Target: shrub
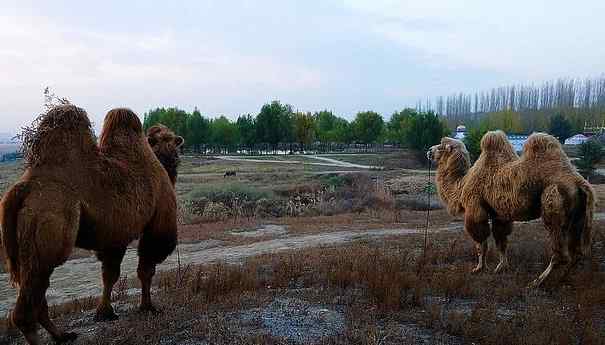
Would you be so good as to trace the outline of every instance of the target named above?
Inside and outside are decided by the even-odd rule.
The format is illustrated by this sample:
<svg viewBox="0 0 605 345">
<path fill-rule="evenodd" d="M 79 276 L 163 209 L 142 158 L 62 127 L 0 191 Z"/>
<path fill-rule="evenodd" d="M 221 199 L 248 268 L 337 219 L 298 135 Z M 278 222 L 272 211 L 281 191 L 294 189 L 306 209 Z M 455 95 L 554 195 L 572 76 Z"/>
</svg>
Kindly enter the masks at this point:
<svg viewBox="0 0 605 345">
<path fill-rule="evenodd" d="M 203 218 L 208 221 L 221 221 L 226 219 L 230 217 L 231 213 L 229 209 L 223 204 L 219 202 L 209 202 L 206 206 L 203 212 Z"/>
<path fill-rule="evenodd" d="M 201 185 L 197 186 L 187 195 L 187 199 L 194 200 L 206 198 L 210 201 L 215 202 L 221 202 L 230 207 L 233 199 L 237 198 L 241 200 L 256 201 L 263 199 L 269 199 L 273 197 L 273 192 L 261 189 L 241 183 L 235 182 L 230 184 L 218 185 Z"/>
<path fill-rule="evenodd" d="M 597 164 L 601 162 L 604 156 L 603 145 L 594 140 L 590 140 L 580 145 L 579 152 L 579 158 L 576 162 L 576 164 L 581 173 L 586 177 L 588 177 L 593 174 L 594 171 Z"/>
</svg>

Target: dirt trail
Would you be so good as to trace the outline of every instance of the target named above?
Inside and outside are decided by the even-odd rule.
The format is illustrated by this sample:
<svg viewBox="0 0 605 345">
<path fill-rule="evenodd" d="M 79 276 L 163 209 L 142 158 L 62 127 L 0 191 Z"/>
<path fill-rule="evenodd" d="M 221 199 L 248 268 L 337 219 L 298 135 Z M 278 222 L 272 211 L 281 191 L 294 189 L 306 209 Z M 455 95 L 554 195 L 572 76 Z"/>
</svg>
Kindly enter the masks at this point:
<svg viewBox="0 0 605 345">
<path fill-rule="evenodd" d="M 307 158 L 315 159 L 324 162 L 310 162 L 298 160 L 275 160 L 255 159 L 251 159 L 245 158 L 238 156 L 217 156 L 216 158 L 229 161 L 247 162 L 262 163 L 285 164 L 300 164 L 309 165 L 324 166 L 345 168 L 372 169 L 377 169 L 382 167 L 376 167 L 365 165 L 351 163 L 329 158 L 325 157 L 315 156 L 304 156 Z"/>
<path fill-rule="evenodd" d="M 403 228 L 399 229 L 384 229 L 364 231 L 344 231 L 276 239 L 245 245 L 229 247 L 224 247 L 220 241 L 212 240 L 195 243 L 179 245 L 181 263 L 185 265 L 190 264 L 205 264 L 220 261 L 231 263 L 240 262 L 247 258 L 263 254 L 328 245 L 342 244 L 356 239 L 421 233 L 423 230 Z M 51 278 L 51 283 L 47 293 L 49 304 L 60 304 L 76 298 L 97 295 L 101 294 L 101 269 L 100 264 L 94 256 L 71 260 L 56 269 Z M 0 277 L 0 316 L 5 315 L 15 302 L 16 290 L 10 287 L 7 274 L 3 273 Z M 137 257 L 136 249 L 130 247 L 125 256 L 121 267 L 123 276 L 130 278 L 136 278 Z M 177 268 L 177 258 L 176 252 L 158 267 L 158 271 Z M 455 231 L 462 229 L 461 225 L 454 224 L 446 228 L 436 229 L 431 232 Z"/>
<path fill-rule="evenodd" d="M 326 157 L 316 156 L 309 156 L 312 158 L 323 161 L 328 162 L 332 164 L 338 164 L 343 167 L 357 168 L 364 169 L 381 169 L 382 167 L 357 164 L 338 160 Z"/>
</svg>

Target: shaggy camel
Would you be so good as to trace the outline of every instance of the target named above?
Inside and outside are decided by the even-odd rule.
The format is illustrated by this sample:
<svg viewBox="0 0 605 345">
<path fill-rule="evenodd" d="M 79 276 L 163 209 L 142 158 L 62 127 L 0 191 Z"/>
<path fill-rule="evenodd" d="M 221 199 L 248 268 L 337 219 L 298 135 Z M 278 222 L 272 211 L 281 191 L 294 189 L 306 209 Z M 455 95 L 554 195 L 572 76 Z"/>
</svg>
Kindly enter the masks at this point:
<svg viewBox="0 0 605 345">
<path fill-rule="evenodd" d="M 141 122 L 133 112 L 127 109 L 113 109 L 106 115 L 98 147 L 95 141 L 89 120 L 85 111 L 72 105 L 63 105 L 53 108 L 41 117 L 36 128 L 26 138 L 26 170 L 20 180 L 4 196 L 0 204 L 1 237 L 10 278 L 18 288 L 18 298 L 10 319 L 24 335 L 29 344 L 39 344 L 36 327 L 39 322 L 58 343 L 73 340 L 77 335 L 59 330 L 50 319 L 45 295 L 53 269 L 64 263 L 75 246 L 95 251 L 102 262 L 103 292 L 96 314 L 96 320 L 110 320 L 117 318 L 110 302 L 112 289 L 120 275 L 120 265 L 128 244 L 138 238 L 138 274 L 142 287 L 141 311 L 156 311 L 151 301 L 150 288 L 156 265 L 161 262 L 174 250 L 177 241 L 176 202 L 175 190 L 170 177 L 156 156 L 143 133 Z M 176 147 L 182 143 L 182 137 L 174 142 L 155 142 L 158 133 L 168 133 L 161 128 L 148 141 L 164 147 L 155 151 L 166 153 L 166 147 Z"/>
<path fill-rule="evenodd" d="M 552 250 L 551 260 L 547 268 L 531 285 L 537 288 L 555 268 L 569 262 L 569 269 L 583 254 L 588 255 L 590 251 L 593 213 L 595 205 L 594 192 L 591 186 L 575 169 L 555 138 L 545 133 L 533 133 L 528 139 L 519 158 L 504 133 L 498 130 L 486 133 L 481 142 L 481 155 L 472 167 L 464 143 L 451 138 L 443 138 L 440 144 L 430 148 L 426 156 L 437 163 L 437 190 L 451 215 L 464 215 L 465 229 L 477 244 L 479 261 L 473 272 L 479 272 L 486 268 L 487 240 L 492 233 L 499 251 L 500 261 L 494 272 L 499 272 L 507 267 L 507 237 L 512 232 L 512 221 L 526 221 L 541 218 L 549 234 Z"/>
</svg>

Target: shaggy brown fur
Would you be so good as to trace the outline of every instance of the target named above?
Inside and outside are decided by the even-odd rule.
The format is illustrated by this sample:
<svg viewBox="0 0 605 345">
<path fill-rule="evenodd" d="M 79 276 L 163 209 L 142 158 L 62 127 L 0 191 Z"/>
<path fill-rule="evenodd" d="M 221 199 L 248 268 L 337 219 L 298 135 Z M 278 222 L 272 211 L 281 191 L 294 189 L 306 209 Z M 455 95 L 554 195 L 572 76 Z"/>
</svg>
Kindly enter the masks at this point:
<svg viewBox="0 0 605 345">
<path fill-rule="evenodd" d="M 166 171 L 156 157 L 143 133 L 140 119 L 129 109 L 114 109 L 107 114 L 98 148 L 85 111 L 72 105 L 63 105 L 52 109 L 41 118 L 36 129 L 30 132 L 26 170 L 18 183 L 7 192 L 0 203 L 0 216 L 3 246 L 12 280 L 19 289 L 16 305 L 10 319 L 22 332 L 29 344 L 39 344 L 36 327 L 39 322 L 58 343 L 75 338 L 75 334 L 58 330 L 49 318 L 45 294 L 53 270 L 67 260 L 74 246 L 96 251 L 102 263 L 104 288 L 95 318 L 102 320 L 117 318 L 109 301 L 112 289 L 120 274 L 120 264 L 128 244 L 139 237 L 139 260 L 138 273 L 142 286 L 141 311 L 154 311 L 150 295 L 151 280 L 157 264 L 163 261 L 175 248 L 177 239 L 175 190 Z"/>
<path fill-rule="evenodd" d="M 567 262 L 575 262 L 582 253 L 586 255 L 590 252 L 592 219 L 595 205 L 594 192 L 589 183 L 579 175 L 555 138 L 547 134 L 537 133 L 530 136 L 525 144 L 522 156 L 518 158 L 503 132 L 496 131 L 486 133 L 481 143 L 482 152 L 476 163 L 469 169 L 469 160 L 463 143 L 452 138 L 443 138 L 441 144 L 431 148 L 427 155 L 438 163 L 437 179 L 439 194 L 446 203 L 451 214 L 464 214 L 465 229 L 478 244 L 479 262 L 474 271 L 479 272 L 484 268 L 488 236 L 493 234 L 501 256 L 496 272 L 507 266 L 506 254 L 507 237 L 512 230 L 512 222 L 542 218 L 550 236 L 553 252 L 548 268 L 533 283 L 534 287 L 540 285 L 554 269 Z"/>
</svg>

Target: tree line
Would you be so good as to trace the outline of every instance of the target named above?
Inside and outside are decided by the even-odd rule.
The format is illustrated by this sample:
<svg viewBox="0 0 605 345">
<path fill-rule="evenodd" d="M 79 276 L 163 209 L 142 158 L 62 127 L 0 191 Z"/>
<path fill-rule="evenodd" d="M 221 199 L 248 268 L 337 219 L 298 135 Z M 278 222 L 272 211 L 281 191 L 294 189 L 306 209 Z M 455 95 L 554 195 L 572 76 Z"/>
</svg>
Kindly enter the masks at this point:
<svg viewBox="0 0 605 345">
<path fill-rule="evenodd" d="M 450 126 L 468 123 L 475 123 L 486 117 L 494 116 L 511 118 L 514 122 L 514 130 L 518 133 L 530 133 L 536 131 L 548 131 L 550 127 L 550 121 L 553 116 L 560 116 L 568 121 L 573 132 L 581 132 L 586 124 L 591 125 L 601 125 L 605 119 L 605 75 L 597 78 L 579 79 L 559 79 L 555 81 L 547 81 L 539 85 L 514 85 L 495 88 L 488 91 L 472 93 L 461 93 L 422 102 L 417 105 L 418 110 L 431 110 L 440 115 L 446 117 Z"/>
<path fill-rule="evenodd" d="M 358 112 L 352 121 L 336 115 L 332 111 L 326 110 L 315 112 L 294 112 L 292 106 L 278 101 L 273 101 L 262 106 L 258 114 L 239 115 L 235 121 L 223 116 L 212 118 L 205 116 L 196 108 L 190 113 L 176 107 L 158 108 L 148 111 L 144 116 L 144 125 L 146 129 L 159 122 L 171 128 L 179 135 L 183 136 L 187 147 L 193 148 L 201 146 L 238 147 L 250 147 L 260 144 L 264 144 L 274 148 L 281 143 L 295 143 L 302 148 L 313 143 L 368 144 L 395 144 L 418 150 L 424 150 L 439 141 L 441 137 L 450 133 L 445 119 L 430 111 L 423 112 L 408 108 L 396 113 L 386 122 L 381 114 L 373 111 Z"/>
</svg>

